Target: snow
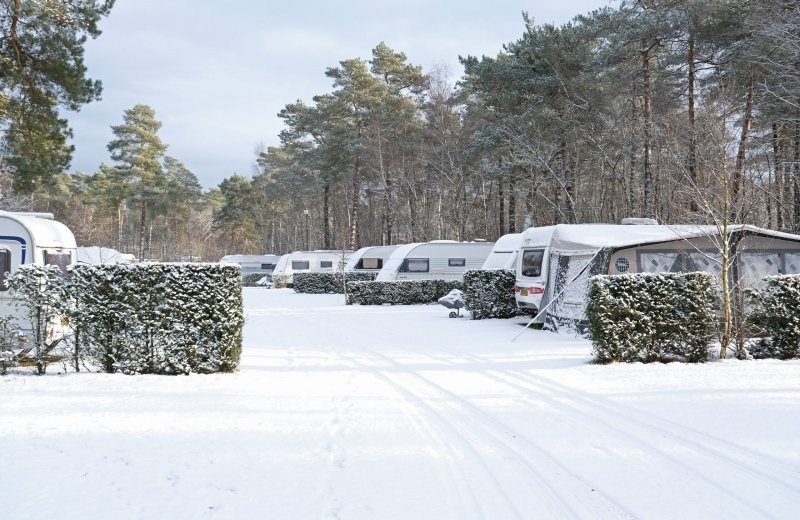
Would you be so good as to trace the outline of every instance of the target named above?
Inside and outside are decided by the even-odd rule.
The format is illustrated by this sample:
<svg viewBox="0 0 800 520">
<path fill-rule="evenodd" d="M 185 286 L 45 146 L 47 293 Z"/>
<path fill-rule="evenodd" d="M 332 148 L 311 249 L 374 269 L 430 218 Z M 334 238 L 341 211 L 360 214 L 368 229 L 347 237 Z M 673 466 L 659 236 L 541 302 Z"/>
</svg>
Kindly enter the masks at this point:
<svg viewBox="0 0 800 520">
<path fill-rule="evenodd" d="M 1 518 L 118 519 L 222 518 L 319 519 L 724 518 L 795 518 L 800 508 L 800 451 L 796 439 L 800 426 L 800 361 L 721 361 L 699 365 L 669 364 L 591 365 L 587 340 L 528 329 L 513 343 L 523 321 L 450 319 L 442 306 L 345 306 L 343 295 L 305 295 L 286 290 L 245 289 L 245 346 L 240 373 L 203 376 L 133 376 L 81 373 L 38 377 L 17 372 L 0 378 Z"/>
</svg>

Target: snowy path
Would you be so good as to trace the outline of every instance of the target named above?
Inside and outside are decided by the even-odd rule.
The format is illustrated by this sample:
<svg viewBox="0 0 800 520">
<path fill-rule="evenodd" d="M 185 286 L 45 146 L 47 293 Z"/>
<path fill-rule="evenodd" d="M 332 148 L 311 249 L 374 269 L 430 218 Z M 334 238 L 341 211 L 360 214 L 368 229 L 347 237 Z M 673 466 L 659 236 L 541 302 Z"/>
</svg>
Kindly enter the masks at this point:
<svg viewBox="0 0 800 520">
<path fill-rule="evenodd" d="M 247 289 L 245 349 L 241 371 L 233 375 L 174 377 L 131 377 L 97 374 L 37 377 L 22 375 L 0 376 L 0 441 L 2 518 L 198 518 L 355 519 L 702 518 L 795 518 L 800 510 L 800 362 L 720 362 L 703 365 L 589 365 L 587 341 L 529 330 L 514 344 L 509 341 L 521 328 L 514 320 L 451 320 L 440 306 L 384 307 L 346 307 L 339 296 L 298 295 L 284 290 Z"/>
</svg>

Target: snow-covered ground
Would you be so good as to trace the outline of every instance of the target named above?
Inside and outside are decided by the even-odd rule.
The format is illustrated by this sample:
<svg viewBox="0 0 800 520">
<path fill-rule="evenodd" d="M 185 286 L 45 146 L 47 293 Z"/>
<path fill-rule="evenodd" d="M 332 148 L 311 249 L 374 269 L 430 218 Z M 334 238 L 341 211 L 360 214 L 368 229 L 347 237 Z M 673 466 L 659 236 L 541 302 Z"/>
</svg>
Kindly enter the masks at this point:
<svg viewBox="0 0 800 520">
<path fill-rule="evenodd" d="M 510 341 L 521 329 L 520 321 L 449 319 L 443 306 L 347 307 L 340 296 L 297 295 L 288 290 L 245 289 L 247 319 L 243 360 L 238 374 L 182 377 L 79 374 L 37 376 L 18 374 L 0 377 L 0 519 L 136 519 L 211 518 L 318 519 L 741 518 L 798 518 L 800 511 L 800 361 L 727 361 L 696 365 L 590 365 L 588 341 L 530 329 L 514 343 Z"/>
</svg>

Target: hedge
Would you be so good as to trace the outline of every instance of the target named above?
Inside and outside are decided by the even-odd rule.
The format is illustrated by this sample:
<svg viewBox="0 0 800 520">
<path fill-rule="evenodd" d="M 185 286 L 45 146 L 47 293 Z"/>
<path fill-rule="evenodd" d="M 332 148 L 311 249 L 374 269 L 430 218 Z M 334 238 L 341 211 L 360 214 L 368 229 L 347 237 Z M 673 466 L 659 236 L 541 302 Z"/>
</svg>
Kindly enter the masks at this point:
<svg viewBox="0 0 800 520">
<path fill-rule="evenodd" d="M 650 274 L 640 273 L 610 276 L 595 276 L 590 280 L 588 299 L 589 336 L 593 344 L 593 354 L 597 362 L 646 362 L 679 360 L 691 362 L 703 362 L 707 360 L 709 347 L 714 335 L 715 310 L 717 305 L 716 279 L 709 273 L 668 273 Z"/>
<path fill-rule="evenodd" d="M 754 309 L 749 318 L 753 333 L 760 336 L 764 336 L 751 345 L 749 351 L 754 358 L 767 358 L 790 359 L 800 356 L 800 275 L 780 275 L 765 277 L 766 287 L 763 291 L 749 291 L 749 295 L 754 303 Z"/>
<path fill-rule="evenodd" d="M 347 272 L 343 273 L 298 273 L 294 274 L 294 281 L 293 288 L 295 292 L 310 294 L 340 294 L 344 293 L 344 286 L 342 282 L 343 275 L 346 282 L 357 281 L 372 281 L 377 275 L 377 273 L 367 272 Z"/>
<path fill-rule="evenodd" d="M 231 372 L 238 366 L 242 347 L 243 311 L 240 266 L 227 264 L 187 264 L 151 263 L 153 264 L 80 265 L 72 266 L 69 285 L 75 307 L 71 315 L 77 342 L 93 361 L 107 372 L 173 374 Z"/>
<path fill-rule="evenodd" d="M 509 318 L 518 315 L 514 290 L 516 279 L 516 273 L 512 270 L 469 270 L 464 273 L 465 308 L 470 311 L 472 319 L 499 318 Z"/>
<path fill-rule="evenodd" d="M 346 286 L 347 292 L 346 304 L 373 305 L 381 305 L 385 304 L 398 305 L 423 304 L 433 303 L 454 289 L 463 290 L 463 282 L 456 280 L 417 280 L 413 281 L 363 281 L 347 282 Z"/>
</svg>

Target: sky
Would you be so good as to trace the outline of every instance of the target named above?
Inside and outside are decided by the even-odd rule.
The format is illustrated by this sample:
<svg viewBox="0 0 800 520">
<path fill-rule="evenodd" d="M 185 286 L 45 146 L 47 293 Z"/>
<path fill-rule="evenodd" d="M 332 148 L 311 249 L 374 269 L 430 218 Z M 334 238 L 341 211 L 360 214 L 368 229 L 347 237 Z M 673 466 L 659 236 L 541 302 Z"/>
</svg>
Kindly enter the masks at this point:
<svg viewBox="0 0 800 520">
<path fill-rule="evenodd" d="M 576 16 L 607 5 L 607 0 L 516 0 L 424 0 L 387 1 L 371 0 L 305 1 L 239 0 L 118 0 L 109 17 L 101 21 L 102 36 L 87 42 L 85 60 L 89 77 L 103 81 L 103 99 L 84 106 L 79 113 L 65 113 L 73 130 L 75 151 L 71 171 L 94 172 L 102 162 L 111 162 L 106 146 L 112 138 L 110 126 L 121 124 L 124 111 L 139 103 L 150 105 L 163 125 L 158 135 L 169 147 L 167 153 L 183 162 L 199 179 L 204 188 L 212 188 L 234 173 L 252 177 L 258 145 L 275 146 L 283 123 L 276 115 L 287 103 L 332 91 L 331 82 L 323 73 L 343 59 L 370 57 L 371 51 L 380 41 L 407 55 L 409 62 L 430 71 L 435 67 L 446 67 L 453 82 L 462 75 L 458 55 L 495 56 L 505 43 L 518 39 L 524 31 L 523 10 L 538 23 L 564 23 Z"/>
</svg>

